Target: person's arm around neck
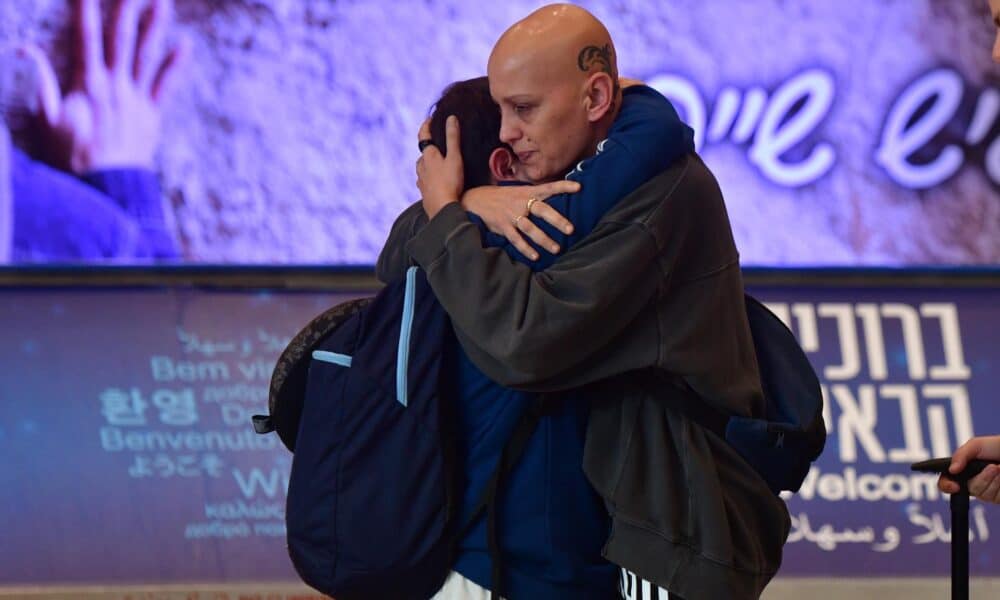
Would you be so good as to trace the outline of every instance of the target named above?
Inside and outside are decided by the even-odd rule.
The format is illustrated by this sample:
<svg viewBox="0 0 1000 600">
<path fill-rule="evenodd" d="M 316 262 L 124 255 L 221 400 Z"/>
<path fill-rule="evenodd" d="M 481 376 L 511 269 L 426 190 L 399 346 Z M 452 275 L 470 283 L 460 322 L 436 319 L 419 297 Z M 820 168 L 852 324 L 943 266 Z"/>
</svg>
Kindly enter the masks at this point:
<svg viewBox="0 0 1000 600">
<path fill-rule="evenodd" d="M 639 222 L 610 220 L 544 272 L 532 274 L 530 266 L 512 261 L 502 249 L 481 247 L 478 229 L 467 220 L 459 205 L 445 207 L 408 243 L 407 251 L 425 271 L 436 296 L 447 311 L 463 346 L 477 365 L 492 379 L 503 386 L 525 389 L 558 389 L 577 386 L 618 372 L 652 366 L 657 360 L 656 326 L 642 328 L 636 335 L 651 336 L 646 343 L 629 345 L 640 349 L 640 353 L 618 353 L 597 365 L 590 359 L 633 324 L 638 314 L 651 303 L 661 284 L 656 272 L 660 250 L 657 242 Z M 656 199 L 662 196 L 658 188 L 646 191 Z M 592 367 L 581 373 L 582 363 Z"/>
<path fill-rule="evenodd" d="M 545 199 L 545 203 L 572 223 L 573 229 L 571 233 L 561 231 L 534 215 L 530 216 L 531 221 L 559 246 L 560 252 L 552 253 L 537 244 L 533 245 L 541 257 L 531 265 L 534 271 L 544 270 L 556 260 L 558 254 L 564 253 L 573 245 L 585 238 L 597 225 L 601 218 L 621 200 L 674 163 L 694 151 L 693 132 L 680 119 L 670 102 L 649 87 L 634 91 L 627 104 L 622 106 L 618 122 L 609 135 L 600 145 L 595 155 L 579 162 L 565 179 L 582 184 L 580 191 L 570 194 L 558 194 Z M 509 243 L 504 249 L 516 260 L 520 259 L 520 254 Z"/>
</svg>

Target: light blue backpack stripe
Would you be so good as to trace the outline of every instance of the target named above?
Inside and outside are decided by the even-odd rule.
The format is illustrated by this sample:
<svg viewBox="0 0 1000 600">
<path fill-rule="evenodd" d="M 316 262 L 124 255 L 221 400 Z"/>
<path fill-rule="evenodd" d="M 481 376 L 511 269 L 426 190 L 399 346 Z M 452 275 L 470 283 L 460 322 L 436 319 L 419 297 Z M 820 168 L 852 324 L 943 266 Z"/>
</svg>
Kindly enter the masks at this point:
<svg viewBox="0 0 1000 600">
<path fill-rule="evenodd" d="M 312 359 L 347 367 L 350 367 L 352 362 L 352 357 L 347 355 L 326 351 L 316 350 L 312 352 Z"/>
<path fill-rule="evenodd" d="M 416 274 L 418 267 L 414 266 L 407 269 L 403 311 L 397 356 L 397 400 L 404 406 L 408 406 L 408 390 L 407 379 L 409 348 L 415 305 Z"/>
</svg>

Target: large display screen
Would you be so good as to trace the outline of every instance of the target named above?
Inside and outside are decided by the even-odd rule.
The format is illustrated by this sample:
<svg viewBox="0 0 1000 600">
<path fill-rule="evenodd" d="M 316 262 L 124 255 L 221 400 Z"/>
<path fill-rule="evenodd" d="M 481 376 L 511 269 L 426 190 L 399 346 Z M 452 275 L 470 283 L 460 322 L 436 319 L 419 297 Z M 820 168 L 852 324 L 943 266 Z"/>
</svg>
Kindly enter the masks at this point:
<svg viewBox="0 0 1000 600">
<path fill-rule="evenodd" d="M 92 118 L 71 95 L 81 81 L 76 68 L 87 51 L 73 41 L 77 21 L 69 1 L 12 0 L 0 3 L 0 48 L 35 42 L 39 50 L 19 59 L 10 51 L 0 63 L 0 107 L 10 131 L 10 146 L 0 134 L 0 260 L 11 262 L 135 262 L 373 264 L 397 214 L 420 197 L 414 183 L 417 128 L 448 83 L 484 74 L 492 45 L 506 28 L 538 7 L 540 2 L 389 1 L 288 2 L 281 0 L 175 0 L 175 20 L 163 29 L 164 48 L 187 47 L 186 60 L 138 63 L 132 76 L 156 92 L 155 118 L 125 101 L 113 105 L 127 114 L 124 129 L 156 147 L 131 148 L 115 165 L 151 156 L 145 175 L 114 173 L 111 180 L 84 176 L 89 153 L 67 149 L 67 127 L 81 137 L 79 119 L 98 131 L 114 111 Z M 1000 69 L 989 61 L 993 30 L 985 1 L 899 0 L 885 2 L 676 0 L 582 3 L 606 24 L 616 44 L 621 74 L 643 80 L 667 96 L 696 133 L 697 148 L 721 182 L 744 265 L 832 265 L 997 264 L 1000 256 Z M 94 2 L 104 8 L 90 27 L 97 39 L 114 40 L 114 1 Z M 62 120 L 48 126 L 31 116 L 47 99 Z M 45 77 L 38 54 L 50 57 L 52 76 Z M 134 17 L 140 35 L 151 15 Z M 109 41 L 102 50 L 113 64 L 116 51 Z M 161 90 L 157 73 L 170 71 Z"/>
<path fill-rule="evenodd" d="M 7 288 L 0 295 L 0 407 L 0 456 L 0 514 L 4 514 L 4 537 L 0 549 L 0 587 L 22 585 L 296 581 L 285 547 L 284 509 L 291 456 L 274 434 L 259 436 L 251 430 L 250 415 L 266 412 L 267 386 L 274 361 L 285 344 L 305 322 L 331 305 L 362 293 L 203 290 L 195 288 L 101 289 Z M 1000 288 L 848 287 L 815 286 L 751 288 L 792 328 L 817 369 L 826 399 L 827 446 L 797 494 L 786 499 L 793 519 L 781 576 L 948 576 L 950 525 L 947 497 L 938 492 L 934 476 L 910 473 L 910 462 L 946 455 L 971 435 L 1000 432 L 1000 409 L 995 391 L 1000 384 L 995 326 L 1000 316 Z M 970 514 L 973 575 L 994 575 L 1000 568 L 1000 512 L 973 500 Z"/>
</svg>

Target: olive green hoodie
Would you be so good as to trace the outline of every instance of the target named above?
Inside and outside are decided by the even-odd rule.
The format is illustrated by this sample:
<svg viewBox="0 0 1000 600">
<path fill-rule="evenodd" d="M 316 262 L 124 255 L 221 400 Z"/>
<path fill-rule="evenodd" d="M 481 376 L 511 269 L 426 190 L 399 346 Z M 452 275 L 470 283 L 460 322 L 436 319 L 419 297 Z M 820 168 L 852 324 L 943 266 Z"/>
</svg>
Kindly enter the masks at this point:
<svg viewBox="0 0 1000 600">
<path fill-rule="evenodd" d="M 692 153 L 615 205 L 592 232 L 543 272 L 534 273 L 499 250 L 482 247 L 479 231 L 457 203 L 448 205 L 428 223 L 418 202 L 398 219 L 378 263 L 377 274 L 384 282 L 402 273 L 413 260 L 424 269 L 435 294 L 448 313 L 464 350 L 480 369 L 499 384 L 531 392 L 583 388 L 592 402 L 583 467 L 594 488 L 604 498 L 614 525 L 603 554 L 606 558 L 689 600 L 756 598 L 778 569 L 790 522 L 784 502 L 770 491 L 763 479 L 720 437 L 690 420 L 682 406 L 699 401 L 732 415 L 762 416 L 763 398 L 746 312 L 738 257 L 720 189 L 702 160 Z"/>
</svg>

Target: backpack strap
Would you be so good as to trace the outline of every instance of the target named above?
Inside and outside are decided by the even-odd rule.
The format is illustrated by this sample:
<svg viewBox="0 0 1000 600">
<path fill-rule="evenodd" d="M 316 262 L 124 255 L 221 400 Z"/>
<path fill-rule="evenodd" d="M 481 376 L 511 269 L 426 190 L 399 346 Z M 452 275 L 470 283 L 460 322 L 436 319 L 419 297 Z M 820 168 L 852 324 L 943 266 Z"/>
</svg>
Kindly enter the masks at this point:
<svg viewBox="0 0 1000 600">
<path fill-rule="evenodd" d="M 559 404 L 560 398 L 549 394 L 541 394 L 521 416 L 503 450 L 497 465 L 488 481 L 480 498 L 468 519 L 463 525 L 455 538 L 455 547 L 469 531 L 482 514 L 486 512 L 487 538 L 487 545 L 492 567 L 490 594 L 491 600 L 497 600 L 502 594 L 503 557 L 499 546 L 498 527 L 498 501 L 499 491 L 504 479 L 513 469 L 523 454 L 541 418 L 552 414 Z"/>
</svg>

